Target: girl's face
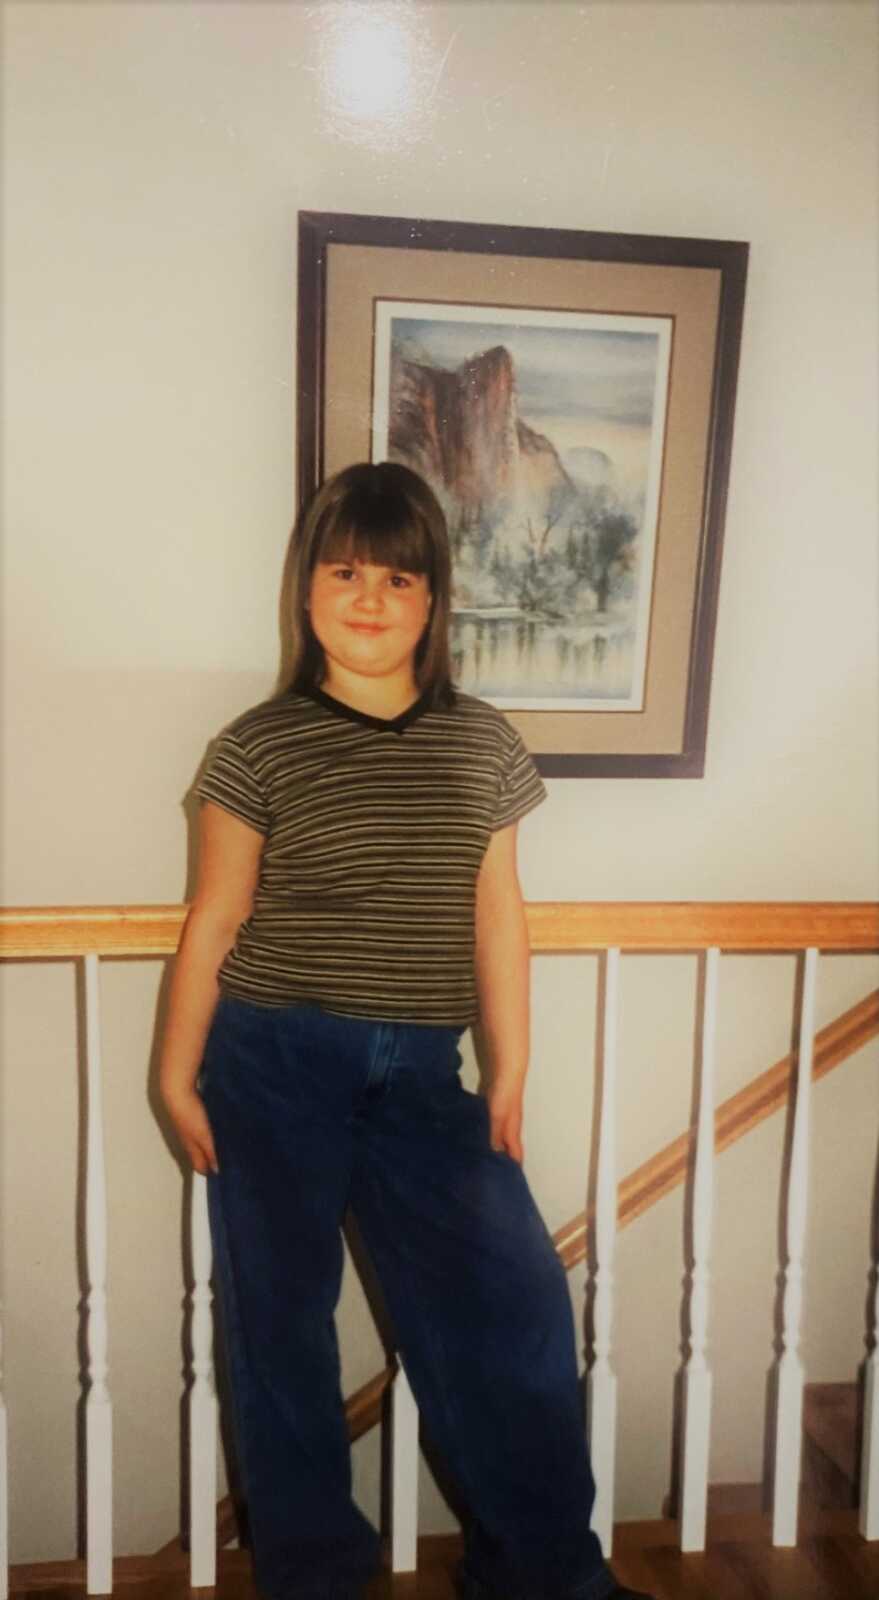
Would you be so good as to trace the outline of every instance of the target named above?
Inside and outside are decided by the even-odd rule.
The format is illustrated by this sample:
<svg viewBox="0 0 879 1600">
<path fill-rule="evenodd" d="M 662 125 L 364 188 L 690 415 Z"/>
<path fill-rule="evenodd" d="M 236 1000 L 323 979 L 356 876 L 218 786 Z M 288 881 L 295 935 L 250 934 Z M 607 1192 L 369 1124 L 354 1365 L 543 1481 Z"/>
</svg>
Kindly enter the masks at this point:
<svg viewBox="0 0 879 1600">
<path fill-rule="evenodd" d="M 349 562 L 341 560 L 316 563 L 312 576 L 309 597 L 310 620 L 314 632 L 324 651 L 329 678 L 334 665 L 372 678 L 407 672 L 414 677 L 414 654 L 430 614 L 430 589 L 426 575 L 406 572 L 361 561 L 355 557 Z"/>
</svg>

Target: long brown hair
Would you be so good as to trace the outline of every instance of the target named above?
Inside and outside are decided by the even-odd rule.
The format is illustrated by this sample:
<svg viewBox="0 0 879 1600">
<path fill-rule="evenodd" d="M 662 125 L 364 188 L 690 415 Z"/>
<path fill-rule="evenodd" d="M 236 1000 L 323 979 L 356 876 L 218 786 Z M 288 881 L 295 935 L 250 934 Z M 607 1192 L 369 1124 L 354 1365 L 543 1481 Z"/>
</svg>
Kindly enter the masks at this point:
<svg viewBox="0 0 879 1600">
<path fill-rule="evenodd" d="M 433 707 L 454 704 L 448 634 L 450 605 L 450 553 L 445 518 L 437 498 L 421 477 L 400 463 L 357 463 L 338 472 L 315 493 L 294 530 L 287 556 L 282 601 L 283 661 L 278 693 L 291 689 L 306 693 L 319 686 L 325 669 L 324 652 L 312 629 L 307 606 L 314 567 L 320 561 L 356 559 L 427 576 L 431 594 L 430 616 L 415 652 L 414 670 L 417 687 Z"/>
</svg>

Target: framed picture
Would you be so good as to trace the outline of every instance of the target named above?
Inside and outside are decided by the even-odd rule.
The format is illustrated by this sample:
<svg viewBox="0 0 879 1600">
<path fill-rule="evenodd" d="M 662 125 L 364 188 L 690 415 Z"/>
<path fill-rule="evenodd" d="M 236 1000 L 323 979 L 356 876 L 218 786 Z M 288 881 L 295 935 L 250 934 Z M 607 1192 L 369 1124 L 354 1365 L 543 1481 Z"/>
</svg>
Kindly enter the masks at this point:
<svg viewBox="0 0 879 1600">
<path fill-rule="evenodd" d="M 455 679 L 461 688 L 503 707 L 547 776 L 692 776 L 702 775 L 748 245 L 742 243 L 305 212 L 299 215 L 298 470 L 300 503 L 331 473 L 355 461 L 393 459 L 411 466 L 429 481 L 447 513 L 453 556 L 452 647 Z"/>
</svg>

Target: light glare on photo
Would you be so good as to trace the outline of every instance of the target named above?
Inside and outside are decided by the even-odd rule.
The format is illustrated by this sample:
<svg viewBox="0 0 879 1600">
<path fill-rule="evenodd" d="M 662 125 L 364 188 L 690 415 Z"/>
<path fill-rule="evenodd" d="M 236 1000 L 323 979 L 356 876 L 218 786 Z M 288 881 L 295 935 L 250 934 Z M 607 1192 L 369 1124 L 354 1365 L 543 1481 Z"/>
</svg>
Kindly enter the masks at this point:
<svg viewBox="0 0 879 1600">
<path fill-rule="evenodd" d="M 321 87 L 332 132 L 357 143 L 380 147 L 418 139 L 426 124 L 436 80 L 432 48 L 425 32 L 425 22 L 410 5 L 393 0 L 368 4 L 352 1 L 319 9 Z"/>
</svg>

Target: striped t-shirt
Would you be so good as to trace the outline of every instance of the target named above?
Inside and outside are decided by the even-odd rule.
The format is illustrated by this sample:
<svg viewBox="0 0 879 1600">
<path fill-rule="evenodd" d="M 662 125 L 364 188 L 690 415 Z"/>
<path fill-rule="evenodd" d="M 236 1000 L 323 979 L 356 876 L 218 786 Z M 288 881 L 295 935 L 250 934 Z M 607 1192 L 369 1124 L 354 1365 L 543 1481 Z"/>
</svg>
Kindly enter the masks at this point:
<svg viewBox="0 0 879 1600">
<path fill-rule="evenodd" d="M 431 709 L 424 697 L 392 721 L 369 716 L 315 689 L 310 695 L 289 691 L 245 711 L 219 735 L 195 791 L 266 835 L 254 904 L 218 974 L 222 992 L 271 1007 L 310 1001 L 334 1013 L 391 1021 L 466 1026 L 478 1016 L 474 963 L 475 880 L 491 833 L 526 814 L 546 796 L 543 783 L 516 730 L 495 707 L 461 692 L 451 708 Z"/>
</svg>

